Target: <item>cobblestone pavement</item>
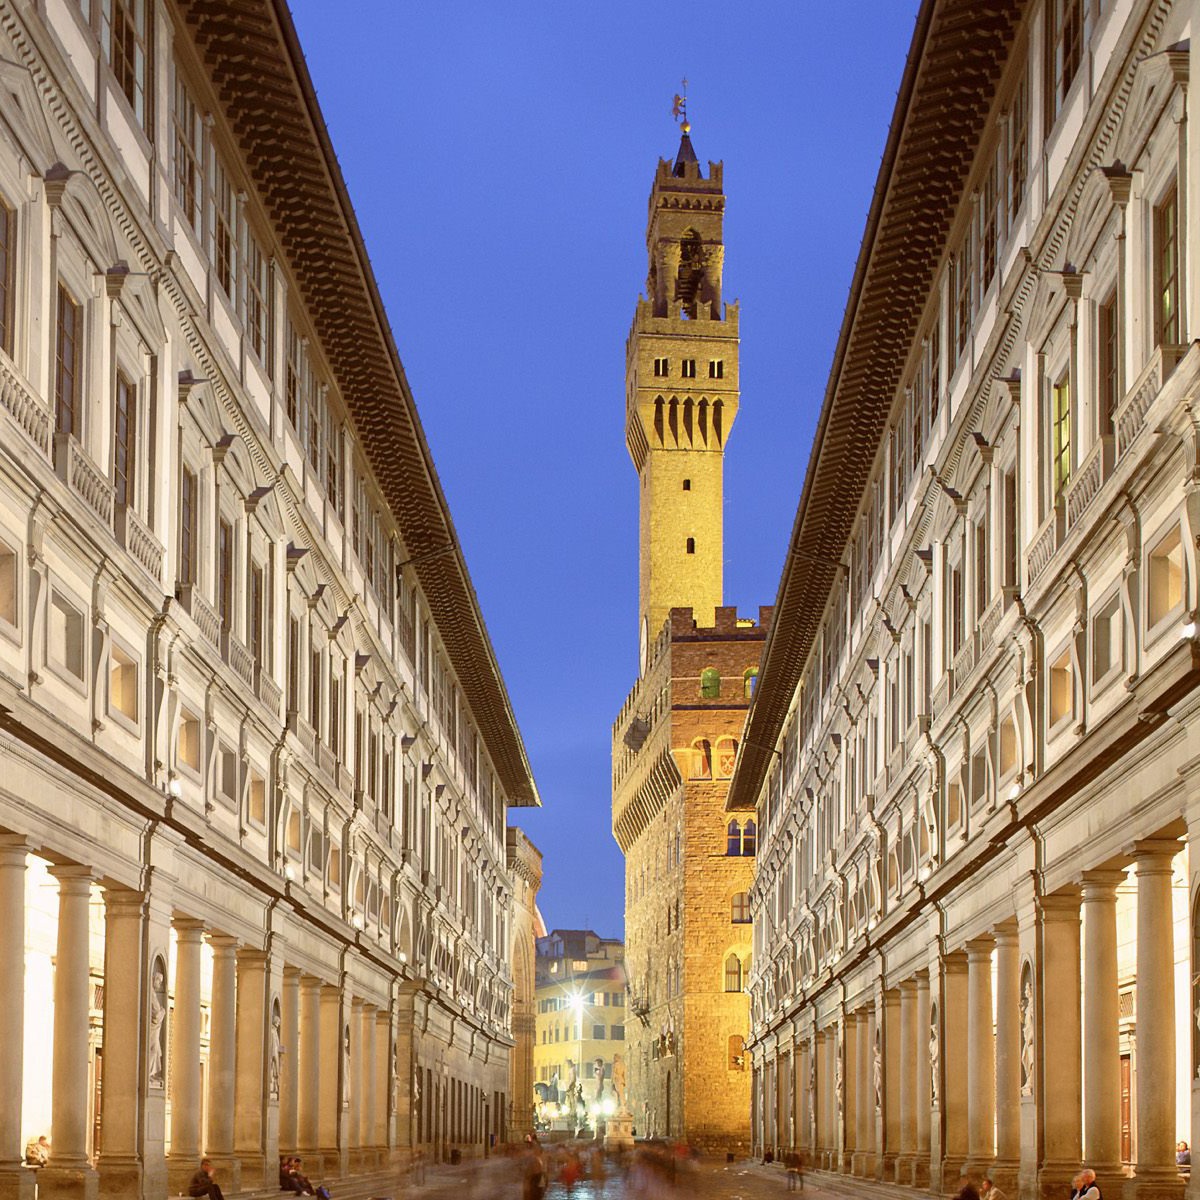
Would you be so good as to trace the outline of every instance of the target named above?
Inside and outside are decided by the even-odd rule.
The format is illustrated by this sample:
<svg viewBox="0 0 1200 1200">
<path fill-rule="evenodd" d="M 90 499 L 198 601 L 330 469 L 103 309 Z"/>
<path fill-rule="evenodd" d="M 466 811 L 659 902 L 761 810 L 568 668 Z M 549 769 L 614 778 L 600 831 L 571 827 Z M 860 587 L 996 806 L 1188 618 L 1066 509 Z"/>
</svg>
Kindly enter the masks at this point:
<svg viewBox="0 0 1200 1200">
<path fill-rule="evenodd" d="M 810 1176 L 802 1193 L 788 1193 L 783 1171 L 777 1167 L 765 1167 L 748 1160 L 731 1164 L 708 1159 L 690 1167 L 681 1174 L 674 1187 L 642 1187 L 636 1178 L 612 1171 L 603 1180 L 581 1179 L 571 1190 L 557 1180 L 550 1184 L 544 1200 L 723 1200 L 766 1200 L 772 1198 L 798 1197 L 802 1200 L 834 1200 L 835 1193 L 821 1188 Z M 424 1184 L 410 1184 L 399 1189 L 396 1200 L 422 1197 L 432 1200 L 521 1200 L 521 1179 L 511 1160 L 496 1160 L 428 1170 Z"/>
</svg>

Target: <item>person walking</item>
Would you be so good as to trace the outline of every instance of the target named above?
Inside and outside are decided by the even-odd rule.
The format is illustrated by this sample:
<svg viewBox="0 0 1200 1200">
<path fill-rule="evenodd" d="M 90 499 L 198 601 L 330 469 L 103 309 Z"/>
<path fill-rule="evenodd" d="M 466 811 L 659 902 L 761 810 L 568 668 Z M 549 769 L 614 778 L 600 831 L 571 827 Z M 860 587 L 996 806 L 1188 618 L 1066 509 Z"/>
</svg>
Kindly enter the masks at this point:
<svg viewBox="0 0 1200 1200">
<path fill-rule="evenodd" d="M 199 1168 L 194 1174 L 188 1187 L 188 1195 L 193 1198 L 207 1197 L 211 1200 L 224 1200 L 223 1194 L 220 1187 L 215 1180 L 215 1169 L 210 1158 L 206 1157 L 201 1160 Z"/>
</svg>

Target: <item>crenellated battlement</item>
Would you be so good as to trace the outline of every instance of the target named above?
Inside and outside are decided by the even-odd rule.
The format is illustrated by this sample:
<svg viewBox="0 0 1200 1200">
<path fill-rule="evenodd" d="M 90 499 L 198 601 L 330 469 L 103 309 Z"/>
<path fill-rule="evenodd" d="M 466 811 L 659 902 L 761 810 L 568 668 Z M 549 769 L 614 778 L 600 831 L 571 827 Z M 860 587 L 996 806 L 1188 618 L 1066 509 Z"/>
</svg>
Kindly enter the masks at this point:
<svg viewBox="0 0 1200 1200">
<path fill-rule="evenodd" d="M 723 162 L 708 162 L 708 176 L 703 175 L 699 161 L 685 161 L 678 163 L 678 169 L 682 171 L 682 175 L 676 173 L 677 167 L 674 161 L 659 158 L 654 184 L 654 190 L 667 189 L 678 191 L 686 191 L 719 193 L 723 192 Z"/>
<path fill-rule="evenodd" d="M 721 640 L 758 640 L 764 638 L 769 630 L 774 606 L 759 606 L 757 620 L 739 617 L 736 606 L 722 606 L 715 608 L 713 625 L 706 626 L 698 625 L 694 619 L 692 607 L 672 607 L 666 628 L 672 641 Z"/>
</svg>

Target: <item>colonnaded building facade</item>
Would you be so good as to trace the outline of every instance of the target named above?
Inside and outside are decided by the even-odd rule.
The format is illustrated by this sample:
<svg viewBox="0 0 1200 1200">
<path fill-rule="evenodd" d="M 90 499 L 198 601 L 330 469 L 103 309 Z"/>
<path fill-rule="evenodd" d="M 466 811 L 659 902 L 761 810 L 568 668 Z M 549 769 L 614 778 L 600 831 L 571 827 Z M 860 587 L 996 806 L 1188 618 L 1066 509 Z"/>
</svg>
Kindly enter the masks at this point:
<svg viewBox="0 0 1200 1200">
<path fill-rule="evenodd" d="M 512 980 L 509 965 L 513 881 L 506 863 L 506 806 L 538 803 L 528 762 L 290 18 L 283 0 L 14 0 L 0 9 L 0 802 L 0 1193 L 29 1194 L 34 1176 L 20 1165 L 26 1139 L 48 1134 L 51 1160 L 36 1176 L 42 1197 L 165 1196 L 210 1155 L 226 1192 L 276 1185 L 277 1154 L 300 1151 L 313 1178 L 398 1164 L 413 1150 L 477 1152 L 507 1131 Z"/>
<path fill-rule="evenodd" d="M 751 978 L 755 1141 L 762 1148 L 800 1147 L 826 1168 L 953 1192 L 960 1172 L 988 1170 L 1023 1197 L 1064 1195 L 1082 1162 L 1094 1167 L 1107 1194 L 1181 1196 L 1175 1142 L 1200 1135 L 1200 854 L 1200 642 L 1197 637 L 1200 515 L 1200 349 L 1191 338 L 1200 297 L 1195 255 L 1200 167 L 1190 80 L 1197 4 L 1164 0 L 929 0 L 921 6 L 809 465 L 731 800 L 758 804 L 760 844 L 753 898 L 755 954 Z"/>
<path fill-rule="evenodd" d="M 630 1006 L 626 1027 L 630 1108 L 638 1134 L 683 1137 L 713 1149 L 748 1145 L 750 1092 L 744 1052 L 748 1013 L 744 984 L 750 965 L 750 886 L 756 838 L 754 812 L 725 816 L 726 792 L 771 610 L 761 610 L 758 624 L 723 606 L 723 454 L 738 407 L 738 308 L 723 304 L 723 164 L 710 162 L 707 177 L 697 160 L 686 125 L 676 160 L 658 163 L 649 201 L 647 294 L 639 300 L 626 351 L 626 442 L 640 480 L 640 675 L 613 726 L 613 830 L 626 862 L 625 917 Z"/>
</svg>

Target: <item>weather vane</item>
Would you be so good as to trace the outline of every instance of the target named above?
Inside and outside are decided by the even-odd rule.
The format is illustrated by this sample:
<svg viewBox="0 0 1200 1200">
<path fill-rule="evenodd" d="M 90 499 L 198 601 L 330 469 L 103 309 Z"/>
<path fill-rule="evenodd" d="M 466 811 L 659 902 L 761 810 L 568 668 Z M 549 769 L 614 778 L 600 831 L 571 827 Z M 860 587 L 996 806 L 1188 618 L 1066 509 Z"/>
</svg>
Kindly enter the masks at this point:
<svg viewBox="0 0 1200 1200">
<path fill-rule="evenodd" d="M 685 134 L 689 133 L 691 128 L 687 113 L 687 91 L 688 81 L 686 77 L 681 80 L 682 93 L 676 93 L 673 98 L 672 115 L 677 122 L 682 122 L 682 130 Z"/>
</svg>

